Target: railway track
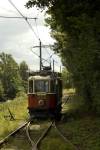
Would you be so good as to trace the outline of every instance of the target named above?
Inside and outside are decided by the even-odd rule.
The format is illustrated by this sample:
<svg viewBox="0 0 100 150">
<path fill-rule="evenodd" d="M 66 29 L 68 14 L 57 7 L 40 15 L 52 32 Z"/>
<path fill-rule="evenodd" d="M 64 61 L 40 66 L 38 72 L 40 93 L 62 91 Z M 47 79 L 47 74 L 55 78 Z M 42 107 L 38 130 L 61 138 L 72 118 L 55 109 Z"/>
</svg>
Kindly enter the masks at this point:
<svg viewBox="0 0 100 150">
<path fill-rule="evenodd" d="M 50 122 L 47 128 L 43 131 L 41 135 L 36 142 L 34 141 L 30 134 L 30 122 L 27 124 L 26 129 L 26 133 L 29 141 L 31 145 L 31 150 L 39 150 L 39 146 L 42 140 L 48 135 L 50 130 L 54 128 L 55 128 L 58 134 L 62 139 L 62 141 L 63 139 L 65 143 L 69 143 L 73 148 L 73 150 L 79 150 L 71 141 L 66 138 L 68 137 L 65 137 L 63 133 L 61 131 L 56 124 L 56 123 L 57 122 L 54 121 Z"/>
<path fill-rule="evenodd" d="M 80 150 L 72 143 L 71 142 L 71 141 L 66 138 L 62 132 L 58 127 L 59 126 L 57 126 L 55 121 L 51 121 L 53 122 L 50 122 L 47 128 L 45 129 L 44 130 L 40 136 L 35 143 L 35 139 L 34 141 L 33 137 L 31 137 L 30 130 L 31 122 L 27 122 L 11 133 L 6 137 L 2 140 L 0 142 L 0 150 L 3 146 L 3 145 L 7 143 L 8 141 L 9 143 L 9 139 L 10 137 L 15 135 L 19 133 L 18 132 L 24 128 L 25 126 L 26 128 L 26 134 L 31 147 L 30 150 L 39 150 L 39 146 L 41 142 L 41 140 L 42 142 L 44 138 L 48 135 L 49 135 L 49 132 L 50 130 L 55 128 L 58 134 L 62 139 L 62 141 L 63 139 L 65 143 L 69 143 L 73 148 L 73 150 Z"/>
<path fill-rule="evenodd" d="M 3 144 L 7 143 L 10 137 L 16 135 L 21 130 L 24 128 L 25 128 L 27 137 L 28 139 L 29 144 L 30 142 L 31 150 L 37 150 L 39 149 L 39 145 L 44 138 L 45 137 L 48 135 L 50 130 L 54 128 L 55 128 L 59 136 L 63 139 L 65 143 L 69 143 L 73 148 L 73 150 L 79 150 L 77 146 L 76 148 L 76 145 L 75 145 L 63 134 L 61 128 L 60 130 L 58 126 L 59 124 L 60 123 L 55 124 L 57 123 L 53 120 L 54 121 L 48 122 L 49 124 L 47 128 L 45 129 L 44 130 L 40 136 L 37 140 L 36 142 L 31 136 L 30 131 L 31 121 L 29 121 L 25 123 L 15 130 L 2 140 L 0 142 L 0 148 L 3 147 Z M 63 102 L 63 107 L 70 99 L 70 97 L 66 97 L 68 98 Z"/>
<path fill-rule="evenodd" d="M 8 143 L 6 142 L 10 139 L 9 138 L 15 135 L 21 130 L 29 123 L 27 122 L 26 122 L 23 124 L 15 130 L 9 134 L 3 139 L 0 141 L 0 150 L 2 146 L 6 143 Z"/>
<path fill-rule="evenodd" d="M 54 126 L 56 130 L 62 139 L 66 142 L 70 144 L 73 148 L 73 150 L 79 150 L 78 146 L 77 148 L 76 145 L 73 144 L 62 132 L 58 127 L 54 121 Z"/>
<path fill-rule="evenodd" d="M 26 132 L 27 136 L 32 148 L 32 150 L 38 150 L 38 146 L 40 143 L 48 133 L 49 133 L 50 129 L 54 127 L 57 131 L 60 136 L 64 141 L 69 143 L 74 146 L 74 149 L 77 150 L 77 148 L 64 136 L 60 130 L 59 128 L 58 130 L 58 128 L 55 121 L 52 121 L 49 125 L 46 130 L 44 130 L 42 134 L 36 142 L 34 142 L 30 135 L 29 130 L 30 124 L 32 123 L 29 122 L 26 127 Z M 69 95 L 64 102 L 63 101 L 62 107 L 69 101 L 71 97 Z"/>
<path fill-rule="evenodd" d="M 32 150 L 38 150 L 38 146 L 43 139 L 48 133 L 53 124 L 53 123 L 52 121 L 49 125 L 43 132 L 39 138 L 36 142 L 34 142 L 30 135 L 29 130 L 30 123 L 29 122 L 26 128 L 26 132 L 27 136 L 32 148 Z"/>
</svg>

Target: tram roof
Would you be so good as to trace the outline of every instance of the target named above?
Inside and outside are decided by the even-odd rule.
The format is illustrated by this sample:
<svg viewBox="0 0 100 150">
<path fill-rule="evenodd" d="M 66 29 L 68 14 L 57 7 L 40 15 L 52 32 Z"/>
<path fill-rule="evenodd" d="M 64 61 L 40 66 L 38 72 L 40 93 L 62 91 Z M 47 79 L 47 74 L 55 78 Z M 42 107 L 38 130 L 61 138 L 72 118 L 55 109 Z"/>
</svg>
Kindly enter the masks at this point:
<svg viewBox="0 0 100 150">
<path fill-rule="evenodd" d="M 31 76 L 30 75 L 29 80 L 50 80 L 52 78 L 49 76 L 42 76 L 36 75 L 38 76 Z"/>
</svg>

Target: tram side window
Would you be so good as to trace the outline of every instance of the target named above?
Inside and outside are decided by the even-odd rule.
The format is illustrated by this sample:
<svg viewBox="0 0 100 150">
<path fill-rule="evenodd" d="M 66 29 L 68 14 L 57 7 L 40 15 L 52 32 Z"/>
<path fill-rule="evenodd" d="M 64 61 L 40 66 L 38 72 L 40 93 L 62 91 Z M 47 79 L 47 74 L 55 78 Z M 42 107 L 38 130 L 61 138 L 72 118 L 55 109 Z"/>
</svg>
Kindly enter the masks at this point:
<svg viewBox="0 0 100 150">
<path fill-rule="evenodd" d="M 29 83 L 29 93 L 33 93 L 33 80 L 30 80 Z"/>
</svg>

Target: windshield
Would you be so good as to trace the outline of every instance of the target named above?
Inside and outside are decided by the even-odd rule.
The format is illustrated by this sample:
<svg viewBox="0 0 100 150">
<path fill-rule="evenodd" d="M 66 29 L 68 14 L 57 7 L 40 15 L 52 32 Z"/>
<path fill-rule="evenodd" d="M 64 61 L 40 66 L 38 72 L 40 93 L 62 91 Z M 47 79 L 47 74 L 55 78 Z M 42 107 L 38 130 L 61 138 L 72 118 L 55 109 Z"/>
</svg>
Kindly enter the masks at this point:
<svg viewBox="0 0 100 150">
<path fill-rule="evenodd" d="M 35 92 L 49 92 L 49 81 L 43 80 L 35 80 L 34 85 L 35 83 L 34 89 L 35 87 Z"/>
</svg>

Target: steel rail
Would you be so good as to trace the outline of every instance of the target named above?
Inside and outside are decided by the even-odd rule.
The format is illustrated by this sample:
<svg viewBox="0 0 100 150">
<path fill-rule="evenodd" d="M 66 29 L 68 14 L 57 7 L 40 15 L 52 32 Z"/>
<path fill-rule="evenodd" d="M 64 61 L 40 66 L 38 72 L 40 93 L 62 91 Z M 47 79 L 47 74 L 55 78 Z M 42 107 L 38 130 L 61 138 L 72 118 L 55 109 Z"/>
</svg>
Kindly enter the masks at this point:
<svg viewBox="0 0 100 150">
<path fill-rule="evenodd" d="M 31 144 L 32 148 L 32 150 L 38 150 L 38 146 L 39 144 L 44 138 L 48 133 L 51 128 L 53 124 L 53 123 L 52 121 L 46 130 L 44 130 L 44 131 L 38 140 L 35 142 L 31 139 L 29 132 L 29 127 L 30 123 L 27 124 L 26 129 L 26 133 L 29 140 Z"/>
<path fill-rule="evenodd" d="M 55 122 L 54 121 L 54 126 L 60 136 L 63 140 L 71 145 L 74 149 L 74 150 L 78 150 L 78 149 L 75 144 L 72 143 L 62 132 L 57 126 Z"/>
<path fill-rule="evenodd" d="M 29 122 L 26 127 L 26 134 L 33 148 L 34 143 L 35 144 L 33 140 L 32 140 L 30 136 L 29 131 L 30 122 Z"/>
<path fill-rule="evenodd" d="M 6 143 L 11 136 L 13 136 L 23 128 L 29 123 L 27 122 L 25 123 L 12 132 L 3 139 L 0 141 L 0 147 L 5 143 Z"/>
<path fill-rule="evenodd" d="M 31 137 L 30 138 L 29 129 L 30 123 L 27 124 L 26 129 L 26 133 L 29 140 L 31 144 L 32 148 L 32 150 L 38 150 L 38 146 L 40 143 L 49 132 L 52 127 L 54 127 L 58 133 L 59 135 L 65 142 L 70 144 L 74 149 L 75 150 L 79 150 L 76 146 L 75 144 L 74 144 L 68 139 L 67 138 L 60 130 L 57 126 L 55 121 L 51 122 L 47 129 L 43 131 L 43 132 L 39 139 L 35 142 L 33 141 Z"/>
<path fill-rule="evenodd" d="M 71 96 L 68 96 L 64 102 L 62 104 L 62 108 L 71 98 Z"/>
</svg>

